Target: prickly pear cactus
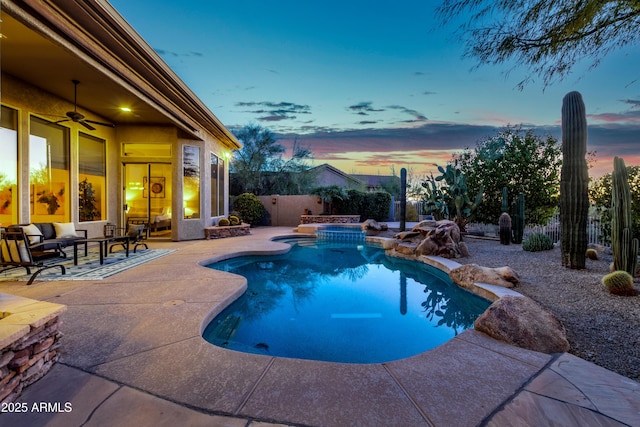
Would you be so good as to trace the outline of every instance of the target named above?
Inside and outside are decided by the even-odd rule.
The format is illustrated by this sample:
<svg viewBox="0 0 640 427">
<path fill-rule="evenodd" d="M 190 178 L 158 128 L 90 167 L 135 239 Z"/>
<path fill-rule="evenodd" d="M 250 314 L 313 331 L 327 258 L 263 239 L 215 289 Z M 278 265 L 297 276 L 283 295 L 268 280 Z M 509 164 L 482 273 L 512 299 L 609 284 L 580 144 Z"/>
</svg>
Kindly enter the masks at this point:
<svg viewBox="0 0 640 427">
<path fill-rule="evenodd" d="M 580 93 L 575 91 L 569 93 L 564 97 L 562 107 L 562 147 L 563 159 L 561 172 L 560 193 L 561 249 L 563 266 L 573 269 L 585 269 L 585 255 L 587 247 L 587 233 L 586 229 L 589 205 L 588 194 L 588 170 L 586 161 L 587 129 L 585 106 Z"/>
</svg>

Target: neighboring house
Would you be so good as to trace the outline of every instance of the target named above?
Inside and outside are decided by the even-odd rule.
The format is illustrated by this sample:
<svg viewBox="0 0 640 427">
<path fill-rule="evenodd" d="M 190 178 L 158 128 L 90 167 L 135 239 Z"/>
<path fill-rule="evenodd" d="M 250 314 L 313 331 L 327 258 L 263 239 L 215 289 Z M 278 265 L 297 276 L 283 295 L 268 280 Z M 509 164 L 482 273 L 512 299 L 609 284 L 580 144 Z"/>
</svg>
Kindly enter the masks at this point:
<svg viewBox="0 0 640 427">
<path fill-rule="evenodd" d="M 367 192 L 382 191 L 390 192 L 395 197 L 397 197 L 400 190 L 401 182 L 400 177 L 396 176 L 368 175 L 360 174 L 353 174 L 352 177 L 355 178 L 364 183 Z"/>
<path fill-rule="evenodd" d="M 365 187 L 363 182 L 351 175 L 347 174 L 336 168 L 326 163 L 312 169 L 316 187 L 324 187 L 334 185 L 347 189 L 357 189 L 355 190 L 365 191 Z"/>
<path fill-rule="evenodd" d="M 228 159 L 241 145 L 232 134 L 107 1 L 22 0 L 18 1 L 2 0 L 1 52 L 0 177 L 0 224 L 36 222 L 73 222 L 80 228 L 88 229 L 90 236 L 101 235 L 107 222 L 124 226 L 131 217 L 142 218 L 152 227 L 170 229 L 172 240 L 200 239 L 204 237 L 203 228 L 216 223 L 218 218 L 228 215 Z"/>
</svg>

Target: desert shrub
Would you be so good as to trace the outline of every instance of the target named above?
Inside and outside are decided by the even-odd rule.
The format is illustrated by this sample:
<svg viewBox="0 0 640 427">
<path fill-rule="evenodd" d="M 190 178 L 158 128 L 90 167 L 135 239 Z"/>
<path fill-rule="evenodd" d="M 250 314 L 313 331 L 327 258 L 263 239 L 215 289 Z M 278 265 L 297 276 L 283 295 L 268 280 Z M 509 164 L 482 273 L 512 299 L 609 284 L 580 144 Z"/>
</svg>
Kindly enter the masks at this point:
<svg viewBox="0 0 640 427">
<path fill-rule="evenodd" d="M 364 192 L 352 189 L 346 191 L 347 197 L 340 200 L 333 200 L 333 209 L 336 214 L 351 215 L 360 215 L 361 221 L 368 219 L 374 219 L 377 221 L 383 221 L 387 220 L 392 200 L 391 195 L 385 191 L 373 192 Z"/>
<path fill-rule="evenodd" d="M 545 234 L 541 233 L 534 233 L 529 236 L 523 241 L 522 246 L 523 250 L 532 252 L 536 251 L 540 251 L 549 250 L 553 249 L 553 242 L 550 237 Z"/>
<path fill-rule="evenodd" d="M 602 279 L 602 284 L 607 288 L 610 293 L 617 295 L 626 296 L 636 295 L 639 293 L 634 288 L 633 277 L 625 271 L 618 270 L 606 275 Z"/>
<path fill-rule="evenodd" d="M 220 226 L 229 226 L 230 224 L 230 223 L 229 219 L 225 218 L 220 218 L 218 221 L 217 225 Z"/>
<path fill-rule="evenodd" d="M 266 209 L 255 194 L 245 193 L 234 198 L 233 203 L 233 209 L 237 212 L 244 222 L 253 225 L 258 225 L 266 214 Z"/>
</svg>

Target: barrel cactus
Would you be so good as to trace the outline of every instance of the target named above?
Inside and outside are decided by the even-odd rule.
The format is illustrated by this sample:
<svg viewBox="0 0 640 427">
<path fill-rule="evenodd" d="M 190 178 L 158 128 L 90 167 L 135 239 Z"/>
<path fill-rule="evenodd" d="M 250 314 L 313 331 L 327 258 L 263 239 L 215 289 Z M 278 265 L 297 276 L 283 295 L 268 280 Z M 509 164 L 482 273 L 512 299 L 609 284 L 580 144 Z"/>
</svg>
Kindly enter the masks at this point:
<svg viewBox="0 0 640 427">
<path fill-rule="evenodd" d="M 612 248 L 614 269 L 625 271 L 634 276 L 637 268 L 637 260 L 639 249 L 639 243 L 637 238 L 633 238 L 632 229 L 633 223 L 632 214 L 631 197 L 627 170 L 623 159 L 616 157 L 614 159 L 614 170 L 612 174 L 612 194 L 611 217 L 611 244 Z"/>
<path fill-rule="evenodd" d="M 610 293 L 617 295 L 626 296 L 637 295 L 638 293 L 634 287 L 633 277 L 625 271 L 618 270 L 606 275 L 602 279 L 602 284 L 608 289 Z"/>
<path fill-rule="evenodd" d="M 553 249 L 553 242 L 550 237 L 545 234 L 541 233 L 534 233 L 530 235 L 523 241 L 522 246 L 523 250 L 531 252 L 549 250 Z"/>
<path fill-rule="evenodd" d="M 589 203 L 588 194 L 588 170 L 586 161 L 587 127 L 585 106 L 580 93 L 575 91 L 569 93 L 564 97 L 562 107 L 562 150 L 563 156 L 560 187 L 560 212 L 562 265 L 572 269 L 584 269 L 587 244 L 587 224 Z"/>
<path fill-rule="evenodd" d="M 217 225 L 220 226 L 229 226 L 230 224 L 230 223 L 229 219 L 225 218 L 220 218 L 218 221 Z"/>
<path fill-rule="evenodd" d="M 240 225 L 240 219 L 237 217 L 239 216 L 231 215 L 228 218 L 229 221 L 232 226 Z"/>
<path fill-rule="evenodd" d="M 504 245 L 509 245 L 511 240 L 512 231 L 511 224 L 511 219 L 508 213 L 503 212 L 499 219 L 499 229 L 500 243 Z"/>
<path fill-rule="evenodd" d="M 589 248 L 588 250 L 587 248 L 586 255 L 585 253 L 587 259 L 594 260 L 598 260 L 598 253 L 595 249 L 591 248 Z"/>
</svg>

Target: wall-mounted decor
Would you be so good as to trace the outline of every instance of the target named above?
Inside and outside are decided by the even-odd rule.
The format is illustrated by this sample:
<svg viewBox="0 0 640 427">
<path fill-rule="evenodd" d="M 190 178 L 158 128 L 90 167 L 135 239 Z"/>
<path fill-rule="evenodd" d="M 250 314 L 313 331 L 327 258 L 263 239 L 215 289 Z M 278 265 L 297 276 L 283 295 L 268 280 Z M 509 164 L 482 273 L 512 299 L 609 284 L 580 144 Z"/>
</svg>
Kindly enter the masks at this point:
<svg viewBox="0 0 640 427">
<path fill-rule="evenodd" d="M 143 177 L 143 186 L 144 188 L 143 193 L 143 197 L 146 198 L 150 196 L 152 198 L 165 198 L 165 177 L 150 177 L 148 182 L 148 177 Z"/>
</svg>

